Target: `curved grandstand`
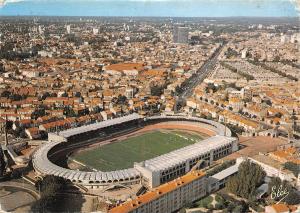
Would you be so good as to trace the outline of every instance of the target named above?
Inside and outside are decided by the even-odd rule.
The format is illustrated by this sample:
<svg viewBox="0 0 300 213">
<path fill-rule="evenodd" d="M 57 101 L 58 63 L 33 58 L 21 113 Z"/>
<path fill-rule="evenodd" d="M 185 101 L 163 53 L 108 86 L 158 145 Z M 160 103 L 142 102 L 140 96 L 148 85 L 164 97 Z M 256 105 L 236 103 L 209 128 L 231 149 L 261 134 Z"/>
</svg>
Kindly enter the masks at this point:
<svg viewBox="0 0 300 213">
<path fill-rule="evenodd" d="M 137 114 L 132 114 L 127 116 L 122 117 L 72 129 L 60 132 L 57 134 L 49 134 L 49 143 L 42 146 L 37 150 L 33 157 L 33 165 L 36 172 L 41 175 L 52 175 L 59 176 L 88 188 L 98 188 L 105 189 L 117 185 L 125 186 L 142 182 L 150 187 L 155 187 L 163 183 L 173 179 L 186 173 L 194 167 L 198 161 L 202 160 L 205 165 L 210 165 L 212 161 L 218 159 L 231 153 L 238 149 L 238 143 L 237 139 L 231 137 L 231 132 L 228 128 L 221 124 L 216 122 L 196 117 L 188 117 L 183 115 L 171 116 L 155 116 L 144 118 Z M 153 125 L 154 126 L 161 123 L 172 125 L 182 125 L 182 129 L 197 129 L 197 131 L 205 133 L 211 137 L 193 144 L 147 160 L 137 163 L 131 168 L 108 172 L 96 171 L 90 172 L 73 170 L 62 167 L 56 164 L 54 160 L 57 154 L 60 150 L 67 149 L 74 147 L 82 147 L 95 142 L 93 139 L 98 138 L 105 140 L 119 136 L 126 135 L 139 130 Z"/>
</svg>

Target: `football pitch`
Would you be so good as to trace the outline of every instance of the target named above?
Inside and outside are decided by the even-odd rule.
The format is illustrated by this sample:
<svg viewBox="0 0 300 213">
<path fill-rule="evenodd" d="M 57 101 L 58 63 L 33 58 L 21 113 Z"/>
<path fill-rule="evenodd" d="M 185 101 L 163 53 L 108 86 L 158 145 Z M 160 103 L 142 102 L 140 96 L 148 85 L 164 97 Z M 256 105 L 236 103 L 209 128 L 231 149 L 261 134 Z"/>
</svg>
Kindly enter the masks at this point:
<svg viewBox="0 0 300 213">
<path fill-rule="evenodd" d="M 158 131 L 150 132 L 140 135 L 131 137 L 126 139 L 119 142 L 114 143 L 95 148 L 95 149 L 84 151 L 74 155 L 72 158 L 88 166 L 103 172 L 107 171 L 111 171 L 129 168 L 133 167 L 134 162 L 140 162 L 169 152 L 189 145 L 203 139 L 202 136 L 196 134 L 178 131 Z"/>
</svg>

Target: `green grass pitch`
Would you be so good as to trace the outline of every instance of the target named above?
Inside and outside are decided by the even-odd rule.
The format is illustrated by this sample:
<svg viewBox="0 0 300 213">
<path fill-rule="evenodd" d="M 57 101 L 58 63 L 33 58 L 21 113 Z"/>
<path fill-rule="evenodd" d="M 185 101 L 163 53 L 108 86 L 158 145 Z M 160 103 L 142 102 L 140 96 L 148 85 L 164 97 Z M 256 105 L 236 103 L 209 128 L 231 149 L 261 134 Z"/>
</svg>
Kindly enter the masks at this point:
<svg viewBox="0 0 300 213">
<path fill-rule="evenodd" d="M 136 136 L 131 137 L 120 142 L 110 144 L 95 148 L 96 149 L 81 152 L 71 157 L 74 159 L 88 166 L 104 172 L 107 171 L 112 171 L 121 169 L 132 168 L 135 161 L 136 162 L 140 162 L 169 152 L 186 146 L 194 143 L 198 140 L 203 138 L 201 136 L 183 132 L 177 131 L 167 131 L 159 131 L 149 132 L 142 135 Z"/>
</svg>

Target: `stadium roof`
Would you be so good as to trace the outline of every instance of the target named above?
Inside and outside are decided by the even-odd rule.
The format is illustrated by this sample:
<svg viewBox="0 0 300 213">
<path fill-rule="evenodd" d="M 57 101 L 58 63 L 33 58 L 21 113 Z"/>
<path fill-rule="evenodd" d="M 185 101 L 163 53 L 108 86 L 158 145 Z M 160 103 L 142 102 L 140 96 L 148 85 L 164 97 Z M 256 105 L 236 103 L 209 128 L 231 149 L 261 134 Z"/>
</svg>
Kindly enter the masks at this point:
<svg viewBox="0 0 300 213">
<path fill-rule="evenodd" d="M 144 162 L 144 167 L 151 171 L 160 171 L 165 170 L 167 169 L 183 163 L 190 159 L 194 159 L 194 158 L 209 152 L 213 150 L 229 144 L 233 142 L 232 141 L 236 140 L 235 138 L 222 136 L 217 135 L 217 136 L 212 137 L 196 143 L 171 152 L 151 159 Z"/>
<path fill-rule="evenodd" d="M 97 123 L 92 124 L 79 127 L 59 132 L 58 135 L 63 137 L 66 138 L 76 135 L 91 131 L 96 130 L 107 127 L 122 123 L 131 121 L 136 120 L 142 118 L 141 116 L 136 113 L 113 119 L 104 121 Z"/>
<path fill-rule="evenodd" d="M 135 178 L 140 177 L 140 173 L 133 168 L 107 172 L 96 171 L 92 172 L 80 171 L 63 168 L 51 162 L 48 158 L 47 154 L 49 150 L 61 142 L 52 142 L 50 143 L 45 143 L 42 147 L 38 149 L 34 155 L 33 160 L 34 168 L 40 172 L 44 174 L 59 176 L 71 180 L 75 180 L 84 182 L 95 181 L 110 181 L 123 179 L 123 180 L 131 178 Z"/>
<path fill-rule="evenodd" d="M 228 137 L 232 136 L 231 130 L 227 127 L 220 123 L 214 121 L 201 118 L 197 117 L 191 117 L 184 115 L 171 115 L 173 116 L 165 115 L 162 115 L 158 116 L 154 116 L 146 118 L 149 120 L 164 119 L 183 119 L 187 121 L 193 121 L 210 125 L 210 129 L 214 131 L 219 135 L 221 135 L 228 136 Z M 206 128 L 208 128 L 207 126 Z"/>
</svg>

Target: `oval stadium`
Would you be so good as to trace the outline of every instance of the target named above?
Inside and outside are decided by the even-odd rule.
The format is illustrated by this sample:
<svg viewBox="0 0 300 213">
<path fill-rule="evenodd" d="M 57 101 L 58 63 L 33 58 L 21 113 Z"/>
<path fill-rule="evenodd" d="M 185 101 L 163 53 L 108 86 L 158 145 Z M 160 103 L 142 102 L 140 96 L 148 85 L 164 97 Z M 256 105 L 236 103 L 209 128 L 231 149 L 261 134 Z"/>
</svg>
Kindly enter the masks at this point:
<svg viewBox="0 0 300 213">
<path fill-rule="evenodd" d="M 63 131 L 56 134 L 49 134 L 48 142 L 39 148 L 35 153 L 33 157 L 33 166 L 36 172 L 41 176 L 48 175 L 53 175 L 62 177 L 76 184 L 89 189 L 110 189 L 116 186 L 121 187 L 126 187 L 136 184 L 143 184 L 150 188 L 158 186 L 185 174 L 191 170 L 195 165 L 200 168 L 211 165 L 212 162 L 238 150 L 238 139 L 231 136 L 231 130 L 219 123 L 213 121 L 200 118 L 177 115 L 169 116 L 164 115 L 148 117 L 146 118 L 137 114 L 132 114 L 126 116 L 100 122 Z M 82 168 L 71 168 L 75 164 L 84 166 Z M 201 161 L 200 165 L 196 165 L 199 161 Z"/>
</svg>

